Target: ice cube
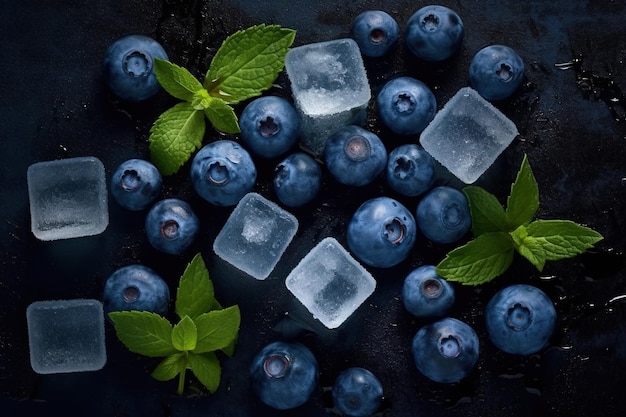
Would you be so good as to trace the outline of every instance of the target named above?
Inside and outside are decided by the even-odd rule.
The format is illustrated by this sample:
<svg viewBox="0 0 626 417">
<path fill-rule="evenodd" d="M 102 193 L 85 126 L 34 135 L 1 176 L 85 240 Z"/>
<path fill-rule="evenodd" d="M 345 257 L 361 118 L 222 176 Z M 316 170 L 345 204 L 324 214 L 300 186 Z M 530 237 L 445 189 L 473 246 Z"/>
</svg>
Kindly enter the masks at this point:
<svg viewBox="0 0 626 417">
<path fill-rule="evenodd" d="M 90 299 L 75 299 L 71 300 L 37 301 L 29 305 L 26 312 L 30 353 L 30 361 L 33 370 L 40 374 L 65 373 L 73 372 L 92 371 L 101 369 L 106 364 L 106 356 L 103 307 L 101 301 Z"/>
<path fill-rule="evenodd" d="M 27 174 L 27 179 L 30 207 L 32 232 L 38 239 L 46 241 L 96 235 L 102 233 L 108 225 L 109 220 L 106 182 L 104 166 L 100 160 L 94 157 L 78 157 L 37 163 L 28 167 Z"/>
<path fill-rule="evenodd" d="M 420 136 L 420 142 L 423 148 L 460 180 L 468 184 L 475 182 L 493 163 L 518 134 L 515 124 L 490 103 L 468 86 L 459 90 L 436 115 Z"/>
<path fill-rule="evenodd" d="M 219 257 L 259 280 L 266 279 L 274 268 L 296 233 L 298 226 L 298 221 L 294 216 L 271 201 L 256 193 L 248 193 L 240 200 L 215 240 L 213 247 L 215 252 Z"/>
<path fill-rule="evenodd" d="M 365 113 L 371 94 L 368 81 L 359 47 L 354 40 L 346 38 L 309 44 L 291 49 L 286 56 L 285 67 L 290 81 L 295 104 L 302 118 L 301 131 L 301 145 L 319 156 L 323 152 L 326 137 L 335 129 L 349 124 L 363 124 L 365 120 Z"/>
<path fill-rule="evenodd" d="M 299 263 L 286 278 L 286 286 L 305 307 L 310 311 L 312 315 L 330 329 L 339 327 L 373 292 L 376 286 L 376 282 L 372 275 L 356 261 L 336 239 L 328 237 L 317 244 Z"/>
</svg>

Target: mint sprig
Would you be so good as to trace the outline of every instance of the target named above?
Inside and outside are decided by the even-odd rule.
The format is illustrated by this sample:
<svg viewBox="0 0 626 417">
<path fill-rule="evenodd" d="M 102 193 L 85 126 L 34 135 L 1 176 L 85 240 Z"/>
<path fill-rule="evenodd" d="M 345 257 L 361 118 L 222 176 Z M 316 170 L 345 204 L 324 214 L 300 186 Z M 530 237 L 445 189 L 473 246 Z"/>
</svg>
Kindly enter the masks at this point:
<svg viewBox="0 0 626 417">
<path fill-rule="evenodd" d="M 150 375 L 160 381 L 168 381 L 179 375 L 178 394 L 183 394 L 186 371 L 190 369 L 195 376 L 210 392 L 214 392 L 219 386 L 221 370 L 216 351 L 221 351 L 232 356 L 240 325 L 240 312 L 237 305 L 222 309 L 215 297 L 212 283 L 201 255 L 197 254 L 185 270 L 180 280 L 175 302 L 176 313 L 181 320 L 174 326 L 165 318 L 157 314 L 144 311 L 128 311 L 110 312 L 109 316 L 113 322 L 117 336 L 130 351 L 149 357 L 165 357 Z"/>
<path fill-rule="evenodd" d="M 237 117 L 231 105 L 258 96 L 264 91 L 270 88 L 284 66 L 285 57 L 295 38 L 295 31 L 278 26 L 261 24 L 232 34 L 224 41 L 211 62 L 203 83 L 198 80 L 187 70 L 168 61 L 156 58 L 154 68 L 157 79 L 164 90 L 174 97 L 184 101 L 161 114 L 150 130 L 149 145 L 152 161 L 163 175 L 170 175 L 176 172 L 190 157 L 193 152 L 201 146 L 205 131 L 206 118 L 216 130 L 226 133 L 234 134 L 240 131 Z"/>
<path fill-rule="evenodd" d="M 460 282 L 465 285 L 477 285 L 488 282 L 505 272 L 511 264 L 516 251 L 527 259 L 540 271 L 544 268 L 546 261 L 559 260 L 573 257 L 586 251 L 603 238 L 600 234 L 591 229 L 567 220 L 533 220 L 539 205 L 538 185 L 525 155 L 508 198 L 506 208 L 502 207 L 494 195 L 477 186 L 469 186 L 462 189 L 468 200 L 472 220 L 472 232 L 474 239 L 462 246 L 451 251 L 437 266 L 437 273 L 448 280 Z"/>
</svg>

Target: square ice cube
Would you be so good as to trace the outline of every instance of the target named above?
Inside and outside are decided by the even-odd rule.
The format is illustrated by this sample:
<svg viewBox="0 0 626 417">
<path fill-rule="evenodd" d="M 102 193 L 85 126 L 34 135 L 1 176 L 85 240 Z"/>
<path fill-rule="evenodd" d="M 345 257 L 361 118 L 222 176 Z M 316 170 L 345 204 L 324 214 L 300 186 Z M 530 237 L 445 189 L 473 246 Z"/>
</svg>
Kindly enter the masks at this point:
<svg viewBox="0 0 626 417">
<path fill-rule="evenodd" d="M 298 221 L 294 216 L 271 201 L 256 193 L 248 193 L 239 202 L 216 238 L 213 247 L 215 252 L 219 257 L 259 280 L 266 279 L 274 268 L 294 236 L 298 228 Z"/>
<path fill-rule="evenodd" d="M 346 251 L 342 245 L 333 238 L 327 237 L 317 244 L 299 263 L 286 278 L 286 286 L 311 313 L 317 319 L 330 329 L 337 328 L 372 294 L 376 286 L 376 281 L 369 272 L 365 269 Z"/>
<path fill-rule="evenodd" d="M 346 125 L 364 123 L 366 109 L 371 96 L 371 92 L 359 47 L 354 40 L 347 38 L 309 44 L 291 49 L 286 56 L 285 67 L 290 81 L 295 104 L 301 115 L 301 145 L 319 156 L 323 152 L 326 138 L 333 130 Z"/>
<path fill-rule="evenodd" d="M 30 361 L 33 370 L 40 374 L 65 373 L 73 372 L 92 371 L 101 369 L 106 364 L 106 355 L 103 307 L 101 301 L 90 299 L 76 299 L 72 300 L 38 301 L 29 305 L 26 312 L 30 353 Z"/>
<path fill-rule="evenodd" d="M 476 181 L 493 163 L 518 134 L 515 124 L 490 103 L 468 86 L 459 90 L 436 115 L 420 136 L 420 142 L 424 149 L 452 173 L 465 183 L 470 184 Z"/>
<path fill-rule="evenodd" d="M 104 167 L 101 161 L 94 157 L 78 157 L 37 163 L 28 167 L 27 174 L 27 179 L 30 207 L 32 232 L 38 239 L 46 241 L 96 235 L 102 233 L 108 225 L 109 220 L 106 181 Z"/>
</svg>

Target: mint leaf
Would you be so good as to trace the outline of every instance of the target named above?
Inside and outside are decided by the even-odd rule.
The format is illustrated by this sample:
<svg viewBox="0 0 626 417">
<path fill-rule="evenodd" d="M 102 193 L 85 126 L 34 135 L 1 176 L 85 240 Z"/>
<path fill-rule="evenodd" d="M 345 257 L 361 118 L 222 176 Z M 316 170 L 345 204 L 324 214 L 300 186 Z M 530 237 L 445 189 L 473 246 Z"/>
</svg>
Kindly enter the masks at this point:
<svg viewBox="0 0 626 417">
<path fill-rule="evenodd" d="M 187 366 L 186 354 L 182 352 L 168 356 L 155 368 L 151 374 L 153 378 L 159 381 L 167 381 L 172 379 L 185 370 Z"/>
<path fill-rule="evenodd" d="M 174 326 L 172 333 L 172 343 L 175 348 L 180 351 L 190 351 L 195 349 L 198 339 L 198 331 L 194 322 L 189 316 L 185 316 L 178 324 Z"/>
<path fill-rule="evenodd" d="M 196 92 L 204 89 L 202 85 L 188 70 L 170 62 L 159 58 L 155 58 L 154 63 L 154 68 L 156 77 L 159 83 L 163 88 L 167 92 L 174 97 L 186 101 L 191 102 Z"/>
<path fill-rule="evenodd" d="M 233 109 L 222 100 L 218 98 L 211 97 L 211 100 L 208 101 L 207 106 L 204 110 L 205 115 L 216 129 L 225 133 L 235 134 L 240 132 L 240 129 L 237 117 Z"/>
<path fill-rule="evenodd" d="M 507 231 L 507 223 L 505 217 L 505 213 L 504 209 L 495 196 L 480 187 L 474 186 L 468 186 L 463 188 L 463 192 L 467 198 L 470 210 L 472 221 L 472 232 L 475 238 L 485 233 L 503 231 Z"/>
<path fill-rule="evenodd" d="M 466 285 L 478 285 L 490 281 L 505 272 L 512 262 L 514 254 L 514 245 L 513 240 L 507 232 L 490 232 L 479 236 L 465 245 L 455 249 L 448 253 L 445 259 L 437 265 L 437 274 L 450 281 L 456 281 Z"/>
<path fill-rule="evenodd" d="M 143 311 L 119 311 L 108 313 L 114 324 L 115 330 L 118 337 L 129 350 L 135 353 L 150 357 L 161 357 L 173 354 L 177 352 L 172 343 L 172 326 L 169 321 L 155 313 Z"/>
<path fill-rule="evenodd" d="M 203 113 L 193 108 L 192 103 L 183 102 L 177 104 L 160 115 L 150 130 L 149 145 L 152 161 L 163 175 L 169 175 L 175 173 L 189 158 L 194 151 L 201 146 L 205 130 L 205 125 Z"/>
<path fill-rule="evenodd" d="M 215 299 L 213 285 L 209 277 L 209 273 L 202 257 L 200 253 L 197 253 L 188 265 L 180 279 L 175 302 L 175 310 L 177 315 L 182 319 L 186 316 L 194 319 L 200 315 L 209 311 L 216 307 L 217 303 Z"/>
<path fill-rule="evenodd" d="M 219 386 L 221 375 L 221 370 L 218 358 L 214 353 L 209 353 L 197 354 L 190 352 L 188 354 L 188 359 L 191 370 L 196 377 L 211 393 L 215 392 Z"/>
<path fill-rule="evenodd" d="M 539 198 L 538 185 L 532 171 L 526 155 L 525 155 L 522 162 L 515 181 L 512 185 L 510 195 L 507 200 L 506 215 L 506 220 L 511 231 L 522 225 L 527 225 L 532 221 L 539 206 Z"/>
<path fill-rule="evenodd" d="M 546 260 L 544 250 L 541 245 L 537 240 L 528 237 L 528 232 L 526 226 L 520 226 L 514 231 L 510 233 L 515 243 L 515 249 L 524 257 L 528 260 L 540 271 L 542 271 L 545 265 Z"/>
<path fill-rule="evenodd" d="M 201 315 L 194 320 L 198 331 L 198 337 L 197 344 L 194 350 L 195 353 L 209 352 L 226 348 L 236 339 L 240 324 L 240 311 L 237 305 L 221 310 L 212 311 Z"/>
<path fill-rule="evenodd" d="M 226 39 L 217 52 L 211 63 L 204 82 L 204 86 L 212 96 L 222 99 L 230 105 L 259 95 L 271 86 L 278 74 L 283 69 L 285 57 L 295 38 L 295 31 L 275 25 L 268 26 L 261 24 L 233 34 Z"/>
</svg>

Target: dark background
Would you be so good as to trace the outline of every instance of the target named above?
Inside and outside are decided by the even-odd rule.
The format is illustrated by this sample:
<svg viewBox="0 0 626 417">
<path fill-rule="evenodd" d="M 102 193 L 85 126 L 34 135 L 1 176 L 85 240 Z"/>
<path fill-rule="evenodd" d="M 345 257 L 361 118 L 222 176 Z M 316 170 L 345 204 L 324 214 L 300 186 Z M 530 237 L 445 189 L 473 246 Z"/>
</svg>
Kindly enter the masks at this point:
<svg viewBox="0 0 626 417">
<path fill-rule="evenodd" d="M 472 375 L 457 384 L 436 384 L 417 372 L 409 352 L 411 338 L 423 323 L 404 311 L 399 294 L 404 276 L 418 265 L 438 263 L 453 246 L 434 245 L 421 236 L 410 259 L 391 269 L 368 268 L 378 280 L 377 290 L 343 326 L 332 332 L 315 322 L 284 287 L 283 280 L 291 269 L 322 237 L 333 236 L 345 245 L 345 227 L 355 209 L 368 198 L 389 194 L 414 211 L 418 200 L 393 195 L 382 179 L 364 188 L 341 187 L 326 174 L 322 193 L 314 203 L 292 212 L 300 222 L 299 232 L 268 280 L 257 281 L 216 258 L 211 244 L 232 209 L 212 207 L 194 194 L 188 178 L 188 165 L 164 181 L 163 197 L 180 197 L 191 203 L 201 220 L 201 233 L 194 246 L 181 256 L 162 255 L 148 246 L 143 229 L 144 213 L 127 212 L 110 200 L 110 226 L 100 236 L 55 242 L 39 242 L 31 233 L 25 170 L 32 163 L 60 158 L 91 155 L 103 160 L 108 176 L 124 159 L 149 158 L 147 143 L 149 128 L 159 114 L 177 102 L 165 93 L 138 105 L 121 102 L 106 90 L 101 79 L 101 60 L 108 45 L 126 33 L 148 34 L 162 43 L 172 61 L 202 78 L 225 36 L 258 23 L 275 23 L 298 30 L 295 45 L 347 36 L 351 20 L 361 11 L 380 8 L 394 16 L 402 28 L 412 12 L 429 3 L 418 1 L 279 1 L 213 0 L 113 1 L 87 0 L 31 1 L 0 0 L 0 141 L 2 157 L 0 168 L 0 408 L 3 415 L 178 416 L 334 416 L 329 388 L 340 371 L 351 366 L 365 366 L 379 377 L 386 393 L 380 416 L 622 416 L 626 411 L 626 288 L 625 270 L 626 110 L 625 99 L 626 9 L 622 1 L 441 1 L 462 17 L 467 32 L 461 51 L 445 63 L 427 64 L 409 57 L 401 41 L 389 58 L 365 61 L 374 97 L 387 79 L 406 74 L 426 82 L 434 91 L 440 108 L 458 89 L 468 84 L 467 69 L 472 56 L 482 47 L 499 42 L 515 49 L 527 65 L 524 85 L 513 98 L 496 104 L 517 126 L 521 133 L 480 183 L 504 201 L 524 152 L 528 156 L 541 190 L 538 218 L 573 220 L 597 230 L 606 238 L 586 255 L 548 264 L 541 274 L 519 257 L 505 275 L 476 289 L 455 285 L 458 300 L 449 315 L 470 323 L 480 336 L 481 356 Z M 50 299 L 99 298 L 106 278 L 117 268 L 133 263 L 147 264 L 165 278 L 173 292 L 185 267 L 196 252 L 202 252 L 222 305 L 238 304 L 243 312 L 240 339 L 234 358 L 222 360 L 223 374 L 219 390 L 210 396 L 190 377 L 184 397 L 175 395 L 176 382 L 158 383 L 148 375 L 159 361 L 132 354 L 117 340 L 112 326 L 106 327 L 108 362 L 102 371 L 38 376 L 29 365 L 25 310 L 31 302 Z M 550 345 L 536 355 L 521 358 L 498 351 L 486 337 L 481 310 L 498 288 L 513 283 L 530 283 L 543 289 L 555 303 L 559 317 Z M 295 410 L 280 412 L 264 406 L 250 391 L 247 373 L 252 357 L 266 342 L 291 337 L 309 346 L 320 363 L 320 388 L 309 403 Z M 260 175 L 254 190 L 275 201 L 271 185 L 275 161 L 255 160 Z M 381 136 L 389 149 L 416 138 L 399 138 L 382 128 L 371 105 L 366 126 Z M 283 72 L 269 93 L 290 97 L 289 83 Z M 442 173 L 438 184 L 461 185 Z M 204 143 L 223 137 L 208 129 Z"/>
</svg>

